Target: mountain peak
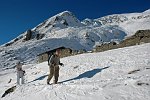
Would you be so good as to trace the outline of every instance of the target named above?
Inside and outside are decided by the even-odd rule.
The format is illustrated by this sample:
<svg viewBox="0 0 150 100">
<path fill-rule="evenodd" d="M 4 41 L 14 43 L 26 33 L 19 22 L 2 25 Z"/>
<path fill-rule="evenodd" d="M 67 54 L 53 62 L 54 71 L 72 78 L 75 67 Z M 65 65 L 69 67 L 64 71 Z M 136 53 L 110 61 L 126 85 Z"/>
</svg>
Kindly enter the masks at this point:
<svg viewBox="0 0 150 100">
<path fill-rule="evenodd" d="M 44 33 L 48 32 L 52 30 L 63 29 L 69 27 L 74 27 L 78 26 L 78 27 L 83 26 L 83 25 L 75 16 L 72 12 L 68 11 L 64 11 L 50 18 L 44 22 L 38 25 L 35 29 L 39 31 L 39 33 Z"/>
<path fill-rule="evenodd" d="M 60 16 L 75 16 L 72 12 L 68 11 L 64 11 L 58 14 Z"/>
</svg>

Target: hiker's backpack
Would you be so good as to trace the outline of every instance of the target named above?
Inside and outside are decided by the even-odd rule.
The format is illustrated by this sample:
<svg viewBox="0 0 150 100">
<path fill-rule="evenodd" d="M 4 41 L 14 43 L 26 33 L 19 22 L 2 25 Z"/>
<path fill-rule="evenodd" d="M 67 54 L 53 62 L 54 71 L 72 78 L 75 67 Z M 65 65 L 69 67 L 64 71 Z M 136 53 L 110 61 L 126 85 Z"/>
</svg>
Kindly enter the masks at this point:
<svg viewBox="0 0 150 100">
<path fill-rule="evenodd" d="M 50 62 L 49 61 L 53 55 L 55 58 L 55 54 L 50 54 L 48 58 L 48 65 L 50 65 Z"/>
<path fill-rule="evenodd" d="M 50 65 L 49 61 L 52 55 L 49 55 L 48 58 L 48 65 Z"/>
</svg>

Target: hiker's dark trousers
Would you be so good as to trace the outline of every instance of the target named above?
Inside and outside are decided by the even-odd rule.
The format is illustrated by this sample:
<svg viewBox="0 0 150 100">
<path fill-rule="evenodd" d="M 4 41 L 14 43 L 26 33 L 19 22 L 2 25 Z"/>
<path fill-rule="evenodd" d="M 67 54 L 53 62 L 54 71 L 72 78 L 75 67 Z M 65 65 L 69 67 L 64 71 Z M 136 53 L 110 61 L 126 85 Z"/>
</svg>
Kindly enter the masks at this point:
<svg viewBox="0 0 150 100">
<path fill-rule="evenodd" d="M 50 73 L 48 77 L 47 82 L 48 82 L 48 84 L 54 75 L 54 83 L 56 84 L 58 82 L 59 72 L 59 66 L 58 65 L 56 66 L 50 66 L 49 69 L 50 69 Z"/>
</svg>

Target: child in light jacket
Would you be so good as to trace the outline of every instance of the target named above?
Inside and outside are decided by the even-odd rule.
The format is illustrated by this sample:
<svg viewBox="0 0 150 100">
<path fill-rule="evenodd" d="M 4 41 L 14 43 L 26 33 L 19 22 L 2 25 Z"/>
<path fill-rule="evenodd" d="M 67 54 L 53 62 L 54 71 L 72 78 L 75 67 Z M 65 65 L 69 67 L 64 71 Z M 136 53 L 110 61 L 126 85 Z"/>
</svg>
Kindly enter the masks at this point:
<svg viewBox="0 0 150 100">
<path fill-rule="evenodd" d="M 24 84 L 24 76 L 25 72 L 22 68 L 22 65 L 19 61 L 16 66 L 17 70 L 17 84 L 20 85 L 20 78 L 21 80 L 21 84 Z"/>
</svg>

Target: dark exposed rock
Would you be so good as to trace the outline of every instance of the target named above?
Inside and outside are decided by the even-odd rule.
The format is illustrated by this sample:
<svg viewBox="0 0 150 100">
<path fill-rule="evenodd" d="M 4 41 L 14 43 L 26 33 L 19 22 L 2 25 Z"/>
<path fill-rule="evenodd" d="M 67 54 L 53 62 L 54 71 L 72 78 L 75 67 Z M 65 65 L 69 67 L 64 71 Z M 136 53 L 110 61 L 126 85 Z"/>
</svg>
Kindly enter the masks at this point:
<svg viewBox="0 0 150 100">
<path fill-rule="evenodd" d="M 150 37 L 150 30 L 140 30 L 136 32 L 135 35 L 137 37 Z"/>
<path fill-rule="evenodd" d="M 12 42 L 8 42 L 10 43 L 5 44 L 5 46 L 10 46 L 14 43 Z"/>
<path fill-rule="evenodd" d="M 16 86 L 14 86 L 6 90 L 4 94 L 3 94 L 1 98 L 5 97 L 7 94 L 14 92 L 14 91 L 16 88 Z"/>
<path fill-rule="evenodd" d="M 67 26 L 68 26 L 68 24 L 66 20 L 64 20 L 63 24 Z"/>
<path fill-rule="evenodd" d="M 99 46 L 96 46 L 95 50 L 96 52 L 100 52 L 108 50 L 120 48 L 124 47 L 137 45 L 145 43 L 150 43 L 150 30 L 140 30 L 136 32 L 133 36 L 129 37 L 122 41 L 118 44 L 117 44 L 114 42 L 106 43 Z"/>
<path fill-rule="evenodd" d="M 27 30 L 24 40 L 26 41 L 31 40 L 32 36 L 32 31 L 31 30 Z"/>
<path fill-rule="evenodd" d="M 56 16 L 54 21 L 57 21 L 61 19 L 57 16 Z"/>
<path fill-rule="evenodd" d="M 48 57 L 52 55 L 56 50 L 56 49 L 60 49 L 61 51 L 61 57 L 60 55 L 61 59 L 63 57 L 71 56 L 73 51 L 69 48 L 61 47 L 54 49 L 43 53 L 38 55 L 38 62 L 40 63 L 48 60 Z"/>
<path fill-rule="evenodd" d="M 49 23 L 44 27 L 46 28 L 50 26 L 51 25 L 53 24 Z"/>
<path fill-rule="evenodd" d="M 147 85 L 148 87 L 149 83 L 141 82 L 137 82 L 137 83 L 138 86 Z"/>
<path fill-rule="evenodd" d="M 10 79 L 8 83 L 11 83 L 12 79 Z"/>
<path fill-rule="evenodd" d="M 141 70 L 140 69 L 136 69 L 138 70 L 134 70 L 127 73 L 129 74 L 132 74 L 137 72 Z"/>
<path fill-rule="evenodd" d="M 46 35 L 44 34 L 37 34 L 36 37 L 37 40 L 41 39 Z"/>
</svg>

